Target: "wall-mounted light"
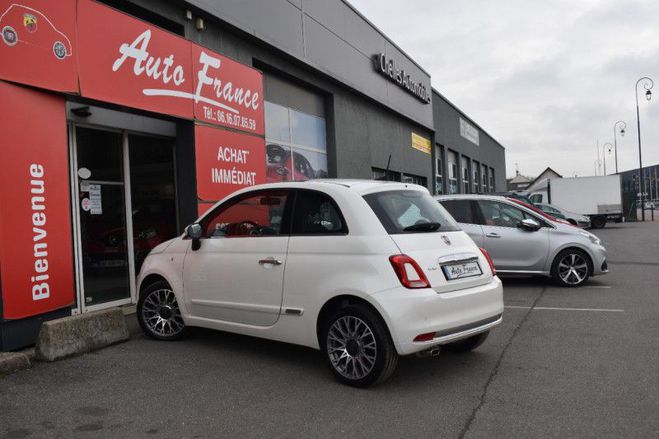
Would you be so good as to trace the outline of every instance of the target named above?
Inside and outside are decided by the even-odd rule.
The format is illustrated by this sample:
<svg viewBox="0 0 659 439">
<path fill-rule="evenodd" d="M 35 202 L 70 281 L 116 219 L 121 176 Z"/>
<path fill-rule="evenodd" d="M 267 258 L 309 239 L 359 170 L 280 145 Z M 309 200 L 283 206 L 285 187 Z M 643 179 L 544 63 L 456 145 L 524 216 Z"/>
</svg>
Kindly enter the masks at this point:
<svg viewBox="0 0 659 439">
<path fill-rule="evenodd" d="M 92 115 L 91 111 L 89 106 L 84 106 L 82 107 L 72 108 L 71 111 L 75 116 L 80 117 L 88 117 Z"/>
<path fill-rule="evenodd" d="M 185 18 L 188 20 L 192 20 L 193 17 L 192 12 L 191 10 L 186 10 L 185 13 Z"/>
<path fill-rule="evenodd" d="M 195 21 L 195 26 L 198 31 L 201 31 L 205 29 L 205 26 L 203 18 L 198 17 Z"/>
</svg>

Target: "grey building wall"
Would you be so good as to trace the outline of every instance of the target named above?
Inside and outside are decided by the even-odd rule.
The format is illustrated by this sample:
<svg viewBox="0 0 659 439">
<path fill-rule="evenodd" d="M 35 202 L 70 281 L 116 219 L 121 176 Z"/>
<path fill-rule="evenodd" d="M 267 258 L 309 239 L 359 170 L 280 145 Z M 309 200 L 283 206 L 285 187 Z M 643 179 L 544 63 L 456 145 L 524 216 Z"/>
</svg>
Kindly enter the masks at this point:
<svg viewBox="0 0 659 439">
<path fill-rule="evenodd" d="M 174 26 L 182 26 L 184 36 L 190 40 L 244 64 L 253 66 L 265 72 L 265 99 L 270 94 L 275 101 L 282 101 L 281 89 L 277 92 L 271 77 L 293 84 L 284 94 L 298 86 L 322 96 L 327 127 L 328 172 L 331 177 L 348 178 L 372 178 L 372 167 L 385 169 L 391 153 L 390 170 L 428 178 L 428 187 L 432 188 L 432 156 L 411 148 L 412 131 L 428 139 L 432 139 L 432 107 L 405 93 L 399 98 L 408 107 L 421 113 L 428 111 L 429 119 L 421 123 L 393 111 L 386 105 L 352 89 L 331 75 L 319 71 L 300 59 L 261 41 L 259 37 L 277 40 L 277 36 L 263 35 L 245 32 L 226 22 L 225 18 L 241 13 L 250 13 L 253 2 L 209 1 L 207 5 L 198 4 L 214 11 L 225 2 L 230 6 L 221 19 L 205 16 L 205 30 L 199 31 L 195 28 L 194 21 L 185 20 L 184 11 L 186 6 L 185 2 L 164 2 L 156 0 L 130 0 L 130 4 L 136 5 L 151 13 L 156 13 L 173 22 Z M 269 21 L 288 20 L 270 9 L 275 3 L 286 9 L 279 0 L 257 2 L 263 6 L 259 11 L 262 16 L 269 16 Z M 305 101 L 303 95 L 285 97 L 292 107 L 315 115 L 316 111 L 308 111 L 317 103 Z M 374 84 L 383 79 L 375 70 L 370 60 L 362 59 L 369 67 L 367 75 Z M 331 64 L 337 55 L 339 64 L 342 55 L 329 54 L 326 63 Z M 127 0 L 105 0 L 110 5 Z M 304 0 L 305 6 L 314 2 Z"/>
<path fill-rule="evenodd" d="M 459 178 L 462 182 L 461 157 L 468 157 L 471 162 L 476 161 L 480 164 L 486 165 L 494 170 L 495 184 L 495 191 L 506 191 L 506 177 L 505 148 L 478 125 L 438 92 L 433 89 L 433 114 L 435 125 L 434 144 L 444 146 L 444 155 L 448 149 L 458 152 Z M 474 144 L 460 134 L 460 117 L 479 131 L 479 145 Z M 446 185 L 448 173 L 446 166 L 447 159 L 443 159 L 444 169 L 442 173 Z M 470 166 L 470 179 L 473 178 L 473 171 Z"/>
<path fill-rule="evenodd" d="M 433 128 L 432 105 L 423 103 L 396 84 L 378 74 L 374 74 L 373 56 L 382 53 L 396 62 L 398 68 L 403 68 L 412 78 L 422 82 L 430 92 L 430 75 L 426 72 L 372 24 L 344 0 L 278 0 L 256 1 L 232 0 L 187 0 L 189 4 L 259 39 L 309 66 L 345 84 L 408 117 L 429 129 Z"/>
</svg>

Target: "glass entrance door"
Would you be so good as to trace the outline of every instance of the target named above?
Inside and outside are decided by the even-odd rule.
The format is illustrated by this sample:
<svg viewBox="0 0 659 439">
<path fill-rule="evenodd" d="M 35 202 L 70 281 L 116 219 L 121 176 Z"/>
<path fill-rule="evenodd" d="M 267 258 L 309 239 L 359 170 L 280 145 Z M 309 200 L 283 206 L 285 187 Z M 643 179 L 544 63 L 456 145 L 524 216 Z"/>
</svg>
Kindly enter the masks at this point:
<svg viewBox="0 0 659 439">
<path fill-rule="evenodd" d="M 132 243 L 128 238 L 130 229 L 126 215 L 127 193 L 125 186 L 125 142 L 122 133 L 89 128 L 75 127 L 77 167 L 76 171 L 79 224 L 79 262 L 82 270 L 79 288 L 83 291 L 83 308 L 109 302 L 115 302 L 131 298 Z"/>
<path fill-rule="evenodd" d="M 77 236 L 76 251 L 78 263 L 77 277 L 78 281 L 80 311 L 92 310 L 97 308 L 136 302 L 135 279 L 146 256 L 150 250 L 159 244 L 177 235 L 173 138 L 129 132 L 125 130 L 111 130 L 73 125 L 71 130 L 73 134 L 72 158 L 75 199 L 74 213 L 77 218 L 76 224 Z"/>
</svg>

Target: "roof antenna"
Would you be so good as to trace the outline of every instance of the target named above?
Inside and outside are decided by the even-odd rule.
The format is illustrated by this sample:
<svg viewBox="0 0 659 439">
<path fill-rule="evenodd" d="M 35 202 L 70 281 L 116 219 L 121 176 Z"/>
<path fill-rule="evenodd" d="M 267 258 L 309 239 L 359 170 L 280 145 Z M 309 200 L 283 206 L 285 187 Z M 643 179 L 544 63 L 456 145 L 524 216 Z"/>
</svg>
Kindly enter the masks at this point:
<svg viewBox="0 0 659 439">
<path fill-rule="evenodd" d="M 390 166 L 390 164 L 392 156 L 393 155 L 389 154 L 387 165 L 385 171 L 385 175 L 388 175 L 389 170 Z"/>
</svg>

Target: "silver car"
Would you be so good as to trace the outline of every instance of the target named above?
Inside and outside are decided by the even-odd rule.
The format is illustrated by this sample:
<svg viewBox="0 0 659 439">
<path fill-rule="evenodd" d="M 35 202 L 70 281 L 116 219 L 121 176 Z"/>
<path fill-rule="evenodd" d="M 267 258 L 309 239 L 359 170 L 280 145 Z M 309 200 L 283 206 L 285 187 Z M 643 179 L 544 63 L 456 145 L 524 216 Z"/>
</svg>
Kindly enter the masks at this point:
<svg viewBox="0 0 659 439">
<path fill-rule="evenodd" d="M 557 206 L 551 204 L 541 203 L 536 203 L 535 206 L 544 212 L 555 217 L 559 218 L 563 217 L 567 221 L 574 225 L 578 226 L 582 228 L 591 228 L 591 221 L 589 217 L 563 209 Z"/>
<path fill-rule="evenodd" d="M 606 250 L 595 235 L 569 224 L 554 221 L 540 210 L 517 200 L 499 196 L 475 195 L 451 195 L 435 197 L 452 215 L 464 231 L 468 233 L 478 246 L 487 250 L 492 258 L 498 274 L 521 274 L 551 276 L 560 285 L 568 287 L 580 286 L 591 276 L 608 273 Z"/>
</svg>

